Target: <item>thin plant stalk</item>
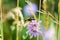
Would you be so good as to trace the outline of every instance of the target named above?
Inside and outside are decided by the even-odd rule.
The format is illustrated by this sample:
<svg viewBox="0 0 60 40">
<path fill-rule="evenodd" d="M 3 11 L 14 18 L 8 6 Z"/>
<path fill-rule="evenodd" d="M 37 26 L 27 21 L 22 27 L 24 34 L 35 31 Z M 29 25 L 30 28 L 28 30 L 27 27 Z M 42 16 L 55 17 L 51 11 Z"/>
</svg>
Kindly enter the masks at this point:
<svg viewBox="0 0 60 40">
<path fill-rule="evenodd" d="M 45 21 L 46 25 L 46 30 L 48 30 L 49 22 L 50 21 L 49 17 L 49 13 L 46 14 L 47 19 L 46 17 L 46 23 Z M 48 5 L 46 3 L 47 9 L 46 7 L 46 11 L 48 11 Z"/>
<path fill-rule="evenodd" d="M 1 35 L 1 40 L 4 40 L 3 35 L 3 29 L 2 18 L 2 0 L 0 0 L 0 4 L 1 16 L 1 26 L 2 24 L 1 28 L 1 32 L 0 37 Z"/>
<path fill-rule="evenodd" d="M 41 0 L 39 0 L 39 10 L 41 10 Z M 40 19 L 40 11 L 39 13 L 39 21 Z"/>
<path fill-rule="evenodd" d="M 19 0 L 17 0 L 17 7 L 19 7 Z"/>
<path fill-rule="evenodd" d="M 51 17 L 55 20 L 58 18 L 54 17 L 48 10 L 48 14 L 50 18 Z M 41 9 L 43 12 L 41 12 L 40 10 L 37 12 L 43 13 L 41 14 L 47 15 L 47 12 Z M 57 21 L 53 21 L 54 23 L 59 24 Z"/>
<path fill-rule="evenodd" d="M 58 24 L 56 24 L 56 35 L 57 33 L 56 37 L 53 37 L 57 40 L 58 40 Z M 56 19 L 57 17 L 56 22 L 58 22 L 58 17 L 55 13 L 55 15 Z"/>
<path fill-rule="evenodd" d="M 16 39 L 18 40 L 18 25 L 17 26 L 17 33 L 16 34 L 17 38 Z M 16 19 L 17 25 L 18 23 L 18 13 L 16 17 L 17 21 Z"/>
<path fill-rule="evenodd" d="M 41 9 L 43 12 L 39 11 L 41 10 L 37 11 L 40 12 L 45 15 L 47 15 L 48 12 L 49 17 L 52 17 L 55 21 L 57 18 L 52 15 L 49 11 L 47 12 L 46 11 Z M 54 21 L 54 23 L 59 24 L 58 22 Z"/>
<path fill-rule="evenodd" d="M 16 36 L 17 36 L 16 40 L 18 40 L 18 23 L 19 19 L 18 18 L 18 13 L 16 13 L 16 17 L 17 25 L 17 31 Z M 19 0 L 17 0 L 17 7 L 19 7 Z"/>
<path fill-rule="evenodd" d="M 43 3 L 43 8 L 46 12 L 47 10 L 47 0 L 44 0 Z M 44 19 L 44 23 L 46 27 L 46 31 L 47 29 L 46 17 L 47 15 L 45 11 Z"/>
<path fill-rule="evenodd" d="M 59 16 L 58 14 L 59 18 L 59 25 L 58 36 L 58 40 L 60 40 L 60 0 L 59 0 L 58 5 L 58 10 Z"/>
<path fill-rule="evenodd" d="M 39 10 L 41 10 L 41 0 L 39 0 Z M 39 40 L 39 34 L 37 37 L 37 40 Z M 40 19 L 40 11 L 39 13 L 39 21 Z"/>
<path fill-rule="evenodd" d="M 43 3 L 43 8 L 46 12 L 47 9 L 47 7 L 46 0 L 44 0 Z M 44 13 L 44 23 L 46 27 L 46 13 L 45 11 Z M 45 37 L 43 37 L 43 40 L 45 40 Z"/>
<path fill-rule="evenodd" d="M 17 0 L 17 8 L 15 8 L 19 10 L 19 8 L 20 8 L 20 11 L 19 12 L 20 12 L 20 14 L 18 14 L 18 12 L 16 13 L 16 22 L 17 22 L 17 33 L 16 34 L 17 37 L 16 37 L 16 40 L 19 40 L 19 38 L 18 38 L 18 34 L 20 34 L 18 33 L 18 29 L 19 27 L 18 27 L 18 22 L 22 22 L 22 24 L 20 24 L 20 27 L 22 31 L 22 26 L 24 24 L 24 19 L 22 13 L 21 13 L 21 8 L 19 7 L 19 2 L 20 0 Z M 19 15 L 21 17 L 21 21 L 19 21 Z M 17 11 L 17 10 L 16 11 Z M 20 40 L 21 40 L 21 39 Z"/>
</svg>

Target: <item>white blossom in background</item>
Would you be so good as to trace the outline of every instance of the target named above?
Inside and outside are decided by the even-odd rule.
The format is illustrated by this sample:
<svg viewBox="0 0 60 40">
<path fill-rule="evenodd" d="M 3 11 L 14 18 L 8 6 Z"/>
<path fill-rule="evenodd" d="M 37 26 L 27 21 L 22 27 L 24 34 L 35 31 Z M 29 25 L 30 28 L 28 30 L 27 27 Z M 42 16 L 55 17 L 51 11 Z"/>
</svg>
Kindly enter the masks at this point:
<svg viewBox="0 0 60 40">
<path fill-rule="evenodd" d="M 20 20 L 22 24 L 24 24 L 24 20 L 23 15 L 21 11 L 21 9 L 22 8 L 19 7 L 15 8 L 8 12 L 7 17 L 8 19 L 13 18 L 11 19 L 16 19 L 16 14 L 17 12 L 18 16 L 22 19 Z"/>
<path fill-rule="evenodd" d="M 0 38 L 0 40 L 2 40 L 2 38 Z"/>
<path fill-rule="evenodd" d="M 18 7 L 12 10 L 17 13 L 18 13 L 18 14 L 21 19 L 21 23 L 24 24 L 24 20 L 23 15 L 21 11 L 21 9 L 22 8 Z"/>
<path fill-rule="evenodd" d="M 48 0 L 43 0 L 43 2 L 46 2 Z"/>
<path fill-rule="evenodd" d="M 15 30 L 15 26 L 11 26 L 11 30 L 14 31 Z"/>
<path fill-rule="evenodd" d="M 15 15 L 11 12 L 8 12 L 7 17 L 7 19 L 15 19 Z"/>
</svg>

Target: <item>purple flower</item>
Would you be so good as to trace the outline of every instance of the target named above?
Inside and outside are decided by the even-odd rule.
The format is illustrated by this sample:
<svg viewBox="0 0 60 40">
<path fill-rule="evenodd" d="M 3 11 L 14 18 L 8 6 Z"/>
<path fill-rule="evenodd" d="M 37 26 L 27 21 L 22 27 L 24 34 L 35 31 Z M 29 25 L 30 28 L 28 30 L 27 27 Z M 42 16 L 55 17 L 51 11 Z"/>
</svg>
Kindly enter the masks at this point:
<svg viewBox="0 0 60 40">
<path fill-rule="evenodd" d="M 32 11 L 36 14 L 36 13 L 38 9 L 36 4 L 32 3 L 31 4 L 30 6 L 29 4 L 25 6 L 23 12 L 24 10 L 24 14 L 28 16 L 32 16 L 31 12 Z M 30 10 L 31 8 L 31 11 Z"/>
<path fill-rule="evenodd" d="M 46 30 L 45 36 L 45 40 L 55 40 L 55 35 L 56 37 L 55 30 L 54 28 L 49 28 L 47 32 Z"/>
<path fill-rule="evenodd" d="M 35 20 L 32 20 L 27 27 L 28 31 L 26 33 L 30 35 L 30 38 L 34 37 L 38 37 L 37 36 L 42 34 L 41 30 L 40 32 L 40 27 L 41 21 L 36 22 L 38 21 Z"/>
</svg>

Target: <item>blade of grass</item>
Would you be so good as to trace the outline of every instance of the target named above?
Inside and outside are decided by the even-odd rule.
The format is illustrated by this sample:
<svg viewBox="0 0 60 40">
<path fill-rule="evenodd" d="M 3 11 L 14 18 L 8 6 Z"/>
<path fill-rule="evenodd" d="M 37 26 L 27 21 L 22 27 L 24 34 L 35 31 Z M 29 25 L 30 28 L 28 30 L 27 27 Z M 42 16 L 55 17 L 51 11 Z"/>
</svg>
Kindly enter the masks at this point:
<svg viewBox="0 0 60 40">
<path fill-rule="evenodd" d="M 58 6 L 58 10 L 59 16 L 58 14 L 59 18 L 59 25 L 58 36 L 58 40 L 60 40 L 60 0 L 59 1 Z"/>
<path fill-rule="evenodd" d="M 3 29 L 2 18 L 2 0 L 0 0 L 0 4 L 1 16 L 1 24 L 0 29 L 1 27 L 0 31 L 1 29 L 1 35 L 0 33 L 1 39 L 2 40 L 3 40 Z"/>
</svg>

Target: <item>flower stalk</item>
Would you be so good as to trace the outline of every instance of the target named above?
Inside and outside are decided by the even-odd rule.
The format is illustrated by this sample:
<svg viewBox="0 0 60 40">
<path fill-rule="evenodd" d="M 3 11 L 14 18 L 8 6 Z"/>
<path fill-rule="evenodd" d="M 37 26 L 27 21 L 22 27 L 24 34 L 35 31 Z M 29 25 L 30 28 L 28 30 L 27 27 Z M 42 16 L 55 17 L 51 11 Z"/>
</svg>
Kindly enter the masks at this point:
<svg viewBox="0 0 60 40">
<path fill-rule="evenodd" d="M 39 10 L 41 10 L 41 0 L 39 0 Z M 37 40 L 39 40 L 39 34 L 37 37 Z M 40 11 L 39 13 L 39 21 L 40 19 Z"/>
<path fill-rule="evenodd" d="M 18 40 L 18 21 L 19 21 L 18 17 L 18 13 L 16 13 L 16 18 L 17 26 L 17 30 L 16 37 L 17 35 L 16 40 Z M 19 7 L 19 0 L 17 0 L 17 7 Z"/>
<path fill-rule="evenodd" d="M 0 7 L 1 19 L 1 27 L 0 25 L 1 30 L 0 28 L 1 34 L 0 33 L 1 38 L 0 39 L 3 40 L 4 40 L 3 35 L 3 29 L 2 18 L 2 0 L 0 0 Z"/>
<path fill-rule="evenodd" d="M 60 0 L 59 0 L 58 4 L 58 8 L 59 18 L 59 25 L 58 36 L 58 40 L 60 40 Z"/>
</svg>

